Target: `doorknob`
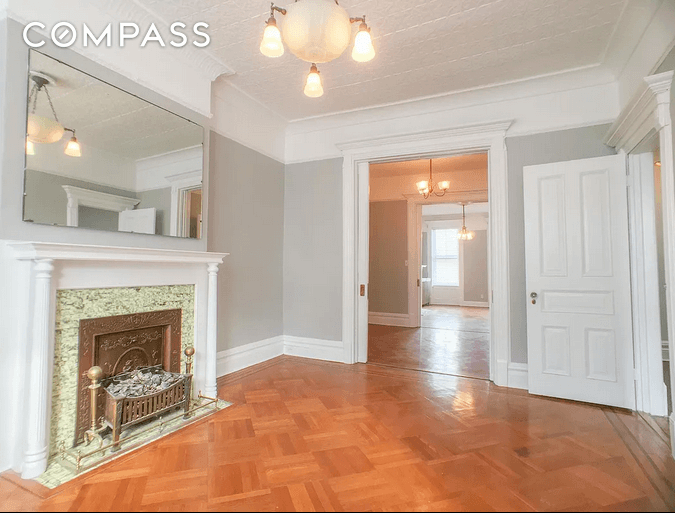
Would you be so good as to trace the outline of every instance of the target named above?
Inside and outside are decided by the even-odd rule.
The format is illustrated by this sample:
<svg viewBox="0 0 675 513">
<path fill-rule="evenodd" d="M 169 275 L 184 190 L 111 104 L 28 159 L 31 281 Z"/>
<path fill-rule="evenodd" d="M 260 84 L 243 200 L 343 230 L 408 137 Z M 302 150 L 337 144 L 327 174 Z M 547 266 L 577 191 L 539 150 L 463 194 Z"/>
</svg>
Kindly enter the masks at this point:
<svg viewBox="0 0 675 513">
<path fill-rule="evenodd" d="M 530 295 L 530 296 L 532 299 L 531 303 L 534 305 L 536 304 L 536 299 L 538 296 L 539 295 L 535 292 L 532 292 Z"/>
</svg>

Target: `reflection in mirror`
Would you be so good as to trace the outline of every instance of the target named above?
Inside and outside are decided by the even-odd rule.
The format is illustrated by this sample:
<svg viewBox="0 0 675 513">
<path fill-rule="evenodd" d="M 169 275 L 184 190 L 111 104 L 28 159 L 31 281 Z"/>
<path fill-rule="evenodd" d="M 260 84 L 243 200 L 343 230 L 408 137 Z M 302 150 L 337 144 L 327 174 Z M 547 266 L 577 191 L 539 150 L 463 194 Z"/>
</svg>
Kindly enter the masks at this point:
<svg viewBox="0 0 675 513">
<path fill-rule="evenodd" d="M 24 221 L 45 224 L 104 230 L 201 238 L 202 222 L 203 128 L 198 125 L 31 49 L 30 59 L 25 150 Z"/>
</svg>

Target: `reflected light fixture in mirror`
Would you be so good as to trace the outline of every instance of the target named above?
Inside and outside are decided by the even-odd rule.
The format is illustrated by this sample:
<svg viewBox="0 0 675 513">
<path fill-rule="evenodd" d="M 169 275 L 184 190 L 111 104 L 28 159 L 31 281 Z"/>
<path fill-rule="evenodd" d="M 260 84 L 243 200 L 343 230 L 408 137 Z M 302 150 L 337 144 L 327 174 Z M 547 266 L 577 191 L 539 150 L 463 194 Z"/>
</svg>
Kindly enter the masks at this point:
<svg viewBox="0 0 675 513">
<path fill-rule="evenodd" d="M 24 152 L 25 158 L 23 201 L 23 220 L 32 223 L 103 231 L 195 238 L 201 238 L 202 194 L 192 193 L 188 204 L 181 200 L 185 191 L 201 190 L 203 177 L 204 137 L 203 127 L 177 114 L 38 51 L 30 49 L 25 98 L 31 100 L 26 105 Z M 92 62 L 87 67 L 103 76 L 114 76 L 102 66 Z M 129 87 L 138 87 L 129 82 Z"/>
</svg>

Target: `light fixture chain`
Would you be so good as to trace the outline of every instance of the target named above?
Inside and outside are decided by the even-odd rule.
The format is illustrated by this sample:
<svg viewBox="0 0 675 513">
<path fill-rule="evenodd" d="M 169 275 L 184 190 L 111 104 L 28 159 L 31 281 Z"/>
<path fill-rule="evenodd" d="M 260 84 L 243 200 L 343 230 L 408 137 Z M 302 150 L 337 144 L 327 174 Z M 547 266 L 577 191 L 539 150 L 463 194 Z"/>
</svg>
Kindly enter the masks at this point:
<svg viewBox="0 0 675 513">
<path fill-rule="evenodd" d="M 48 89 L 45 84 L 44 89 L 48 99 L 49 104 L 53 113 L 54 117 L 58 124 L 60 122 L 55 111 Z"/>
<path fill-rule="evenodd" d="M 39 92 L 37 84 L 34 84 L 31 90 L 29 97 L 29 104 L 30 106 L 32 100 L 32 108 L 31 112 L 33 115 L 36 111 L 37 101 L 38 92 Z"/>
</svg>

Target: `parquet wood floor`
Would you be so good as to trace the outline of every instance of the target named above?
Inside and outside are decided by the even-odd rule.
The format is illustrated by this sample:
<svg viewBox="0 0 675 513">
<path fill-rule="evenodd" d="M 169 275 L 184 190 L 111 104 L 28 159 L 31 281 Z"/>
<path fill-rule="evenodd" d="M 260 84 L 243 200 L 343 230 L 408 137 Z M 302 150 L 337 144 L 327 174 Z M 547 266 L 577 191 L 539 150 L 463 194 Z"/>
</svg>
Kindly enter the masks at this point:
<svg viewBox="0 0 675 513">
<path fill-rule="evenodd" d="M 51 491 L 5 472 L 0 480 L 0 510 L 87 510 L 306 511 L 407 510 L 480 511 L 499 510 L 538 511 L 584 511 L 673 510 L 675 506 L 675 464 L 665 443 L 641 417 L 628 412 L 532 396 L 524 392 L 500 388 L 484 381 L 367 365 L 350 366 L 282 357 L 221 380 L 220 396 L 234 402 L 234 406 Z"/>
</svg>

